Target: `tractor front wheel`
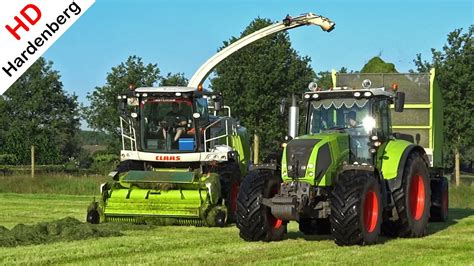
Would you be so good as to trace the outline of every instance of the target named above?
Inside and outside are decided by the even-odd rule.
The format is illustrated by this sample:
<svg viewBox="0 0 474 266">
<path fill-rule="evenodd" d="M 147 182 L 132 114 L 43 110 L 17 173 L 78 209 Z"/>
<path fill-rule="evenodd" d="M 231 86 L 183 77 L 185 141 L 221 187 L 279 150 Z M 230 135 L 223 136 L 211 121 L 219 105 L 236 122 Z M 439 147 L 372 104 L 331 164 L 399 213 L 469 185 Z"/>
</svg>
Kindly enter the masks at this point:
<svg viewBox="0 0 474 266">
<path fill-rule="evenodd" d="M 333 237 L 336 243 L 341 246 L 352 245 L 367 245 L 376 243 L 380 232 L 382 217 L 381 213 L 382 209 L 382 203 L 379 183 L 376 178 L 368 174 L 363 174 L 353 171 L 349 171 L 341 174 L 336 181 L 335 186 L 330 195 L 331 213 L 330 217 L 331 231 Z"/>
<path fill-rule="evenodd" d="M 261 204 L 262 198 L 270 198 L 277 194 L 279 190 L 281 182 L 281 178 L 274 176 L 273 172 L 268 170 L 259 170 L 250 172 L 243 178 L 237 198 L 237 211 L 236 222 L 237 226 L 240 231 L 240 237 L 247 241 L 277 241 L 282 240 L 286 232 L 286 222 L 273 216 L 270 208 Z"/>
<path fill-rule="evenodd" d="M 421 154 L 415 152 L 410 155 L 405 165 L 401 187 L 393 192 L 393 196 L 395 200 L 395 204 L 399 217 L 398 222 L 399 236 L 404 237 L 420 237 L 425 235 L 430 213 L 431 195 L 428 167 L 425 161 L 421 156 Z"/>
</svg>

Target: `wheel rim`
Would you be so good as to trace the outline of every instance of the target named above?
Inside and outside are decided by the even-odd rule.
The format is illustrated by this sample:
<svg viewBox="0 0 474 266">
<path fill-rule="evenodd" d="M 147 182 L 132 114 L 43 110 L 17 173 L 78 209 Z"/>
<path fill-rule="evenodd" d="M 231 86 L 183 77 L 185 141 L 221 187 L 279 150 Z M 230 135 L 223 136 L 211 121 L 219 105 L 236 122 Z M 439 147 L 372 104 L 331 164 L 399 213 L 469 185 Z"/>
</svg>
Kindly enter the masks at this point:
<svg viewBox="0 0 474 266">
<path fill-rule="evenodd" d="M 233 182 L 231 186 L 230 195 L 230 209 L 231 213 L 235 213 L 237 208 L 237 199 L 239 188 L 239 183 L 237 182 Z"/>
<path fill-rule="evenodd" d="M 268 224 L 274 229 L 278 229 L 282 226 L 283 222 L 283 220 L 277 218 L 272 215 L 270 208 L 268 208 L 267 217 Z M 271 191 L 271 193 L 270 197 L 272 197 L 276 194 L 278 193 L 278 187 L 274 187 Z"/>
<path fill-rule="evenodd" d="M 416 220 L 420 220 L 422 217 L 424 212 L 425 204 L 425 188 L 423 178 L 421 175 L 414 175 L 411 182 L 409 195 L 410 201 L 410 210 L 412 217 Z"/>
<path fill-rule="evenodd" d="M 378 214 L 379 204 L 378 200 L 377 195 L 374 191 L 371 190 L 367 192 L 367 193 L 364 200 L 364 211 L 363 209 L 364 225 L 366 231 L 370 233 L 374 231 L 377 225 L 378 219 Z"/>
</svg>

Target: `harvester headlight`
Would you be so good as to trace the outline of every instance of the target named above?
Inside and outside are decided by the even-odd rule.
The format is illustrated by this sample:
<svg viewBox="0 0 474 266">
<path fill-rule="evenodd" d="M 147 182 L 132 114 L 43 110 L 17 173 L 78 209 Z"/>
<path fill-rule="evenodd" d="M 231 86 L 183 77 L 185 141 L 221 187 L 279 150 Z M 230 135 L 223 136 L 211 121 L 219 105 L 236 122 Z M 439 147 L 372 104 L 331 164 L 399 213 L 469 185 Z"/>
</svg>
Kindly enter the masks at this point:
<svg viewBox="0 0 474 266">
<path fill-rule="evenodd" d="M 143 93 L 142 96 L 144 97 L 148 97 L 148 94 L 147 93 Z"/>
<path fill-rule="evenodd" d="M 132 113 L 131 114 L 132 119 L 133 118 L 137 118 L 138 116 L 138 114 L 134 112 Z"/>
<path fill-rule="evenodd" d="M 311 97 L 311 95 L 307 94 L 305 94 L 304 97 L 306 99 L 310 99 Z"/>
<path fill-rule="evenodd" d="M 365 92 L 364 95 L 364 97 L 371 97 L 372 95 L 372 93 L 370 92 Z"/>
<path fill-rule="evenodd" d="M 122 96 L 120 95 L 116 97 L 118 98 L 116 99 L 121 100 L 122 98 Z"/>
<path fill-rule="evenodd" d="M 177 92 L 176 91 L 175 96 L 179 97 L 183 95 L 182 94 L 181 92 Z"/>
<path fill-rule="evenodd" d="M 355 92 L 354 95 L 354 97 L 359 98 L 361 95 L 361 93 L 359 92 Z"/>
<path fill-rule="evenodd" d="M 313 94 L 312 98 L 314 99 L 318 99 L 319 98 L 319 94 L 315 93 L 317 94 Z"/>
</svg>

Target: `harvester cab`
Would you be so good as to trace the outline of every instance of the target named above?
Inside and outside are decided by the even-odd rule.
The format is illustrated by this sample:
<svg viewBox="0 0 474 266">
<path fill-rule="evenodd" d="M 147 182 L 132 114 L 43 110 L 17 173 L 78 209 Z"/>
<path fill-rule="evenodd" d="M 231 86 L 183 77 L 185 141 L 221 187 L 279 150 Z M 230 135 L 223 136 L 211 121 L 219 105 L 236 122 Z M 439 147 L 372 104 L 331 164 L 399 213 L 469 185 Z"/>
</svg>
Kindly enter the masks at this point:
<svg viewBox="0 0 474 266">
<path fill-rule="evenodd" d="M 102 200 L 97 208 L 88 211 L 88 221 L 95 223 L 102 221 L 125 221 L 139 223 L 146 223 L 221 226 L 232 220 L 236 207 L 236 197 L 240 181 L 241 174 L 246 173 L 250 151 L 246 129 L 230 116 L 219 116 L 219 111 L 230 113 L 230 108 L 222 105 L 224 100 L 220 94 L 213 94 L 197 88 L 183 87 L 159 87 L 155 88 L 136 88 L 134 92 L 118 96 L 122 142 L 121 163 L 110 175 L 114 180 L 101 186 Z M 215 108 L 209 108 L 209 103 L 213 103 Z"/>
<path fill-rule="evenodd" d="M 303 134 L 289 139 L 283 151 L 280 171 L 262 166 L 244 176 L 238 197 L 237 222 L 241 237 L 247 241 L 264 240 L 281 240 L 286 232 L 286 226 L 289 221 L 297 221 L 301 232 L 305 234 L 331 234 L 337 245 L 374 244 L 382 230 L 385 234 L 406 237 L 419 237 L 425 234 L 428 221 L 446 221 L 448 209 L 448 190 L 446 178 L 442 176 L 441 150 L 442 146 L 442 108 L 439 88 L 435 80 L 434 69 L 431 73 L 411 74 L 333 74 L 334 87 L 324 90 L 312 82 L 303 97 L 306 113 L 306 121 Z M 289 122 L 290 127 L 298 125 L 298 112 L 290 109 Z M 403 84 L 404 92 L 399 92 L 397 81 Z M 259 199 L 260 205 L 252 204 Z M 290 133 L 298 132 L 296 127 Z"/>
</svg>

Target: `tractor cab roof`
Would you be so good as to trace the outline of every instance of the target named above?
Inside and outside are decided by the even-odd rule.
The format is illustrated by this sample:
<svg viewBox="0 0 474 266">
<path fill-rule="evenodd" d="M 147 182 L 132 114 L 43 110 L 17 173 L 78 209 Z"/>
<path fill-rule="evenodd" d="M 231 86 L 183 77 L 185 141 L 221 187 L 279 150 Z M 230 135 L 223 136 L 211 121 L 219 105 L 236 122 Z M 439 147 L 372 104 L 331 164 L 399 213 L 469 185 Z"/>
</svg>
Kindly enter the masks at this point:
<svg viewBox="0 0 474 266">
<path fill-rule="evenodd" d="M 180 93 L 187 92 L 197 92 L 198 90 L 197 88 L 191 87 L 168 86 L 167 86 L 163 86 L 165 87 L 142 87 L 135 89 L 135 92 L 140 93 L 157 93 L 182 92 Z"/>
<path fill-rule="evenodd" d="M 380 88 L 358 89 L 354 89 L 349 87 L 337 87 L 327 90 L 317 90 L 304 93 L 304 99 L 308 100 L 313 99 L 313 100 L 317 99 L 338 98 L 360 98 L 383 97 L 392 98 L 396 95 L 393 92 L 389 91 L 382 87 Z"/>
</svg>

